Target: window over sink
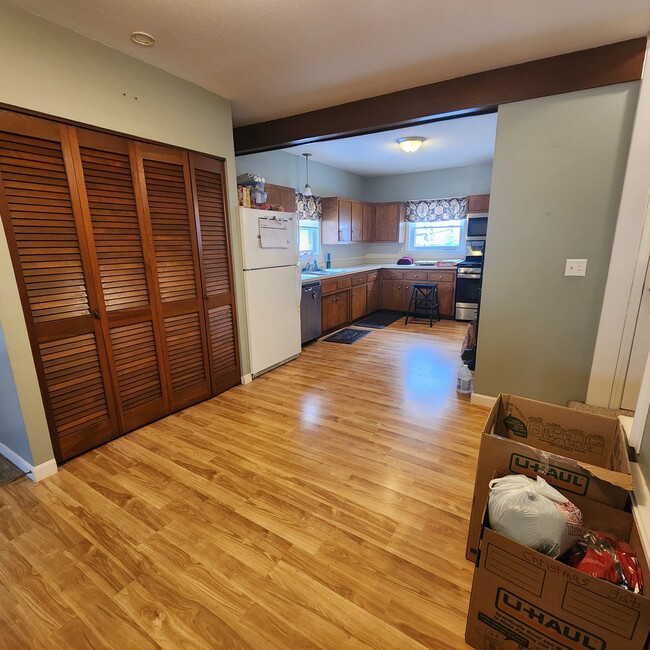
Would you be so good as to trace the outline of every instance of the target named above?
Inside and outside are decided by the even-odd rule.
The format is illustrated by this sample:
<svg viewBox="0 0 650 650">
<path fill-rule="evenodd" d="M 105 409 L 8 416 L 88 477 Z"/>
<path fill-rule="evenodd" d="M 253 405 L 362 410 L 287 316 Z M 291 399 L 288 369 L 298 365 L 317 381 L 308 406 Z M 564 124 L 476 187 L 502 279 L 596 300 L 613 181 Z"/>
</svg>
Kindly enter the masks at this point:
<svg viewBox="0 0 650 650">
<path fill-rule="evenodd" d="M 304 255 L 318 255 L 320 252 L 320 222 L 317 220 L 307 220 L 301 219 L 299 222 L 299 252 L 301 256 Z"/>
<path fill-rule="evenodd" d="M 408 238 L 407 250 L 415 252 L 422 251 L 439 251 L 464 253 L 465 227 L 465 220 L 448 220 L 444 221 L 407 222 Z"/>
</svg>

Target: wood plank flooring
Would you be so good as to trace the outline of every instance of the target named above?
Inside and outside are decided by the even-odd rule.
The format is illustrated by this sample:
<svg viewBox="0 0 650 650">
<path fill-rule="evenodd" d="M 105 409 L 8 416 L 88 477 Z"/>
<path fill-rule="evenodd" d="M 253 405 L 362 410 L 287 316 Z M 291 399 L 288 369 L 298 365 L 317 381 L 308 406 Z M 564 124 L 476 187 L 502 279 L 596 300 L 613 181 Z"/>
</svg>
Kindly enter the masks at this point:
<svg viewBox="0 0 650 650">
<path fill-rule="evenodd" d="M 463 637 L 473 566 L 463 558 L 480 431 L 488 412 L 455 393 L 460 347 L 467 326 L 452 321 L 404 327 L 402 320 L 349 346 L 319 341 L 307 347 L 300 358 L 245 385 L 125 436 L 62 466 L 58 475 L 35 485 L 25 478 L 0 488 L 0 648 L 117 648 L 121 650 L 154 648 L 423 649 L 465 648 Z"/>
</svg>

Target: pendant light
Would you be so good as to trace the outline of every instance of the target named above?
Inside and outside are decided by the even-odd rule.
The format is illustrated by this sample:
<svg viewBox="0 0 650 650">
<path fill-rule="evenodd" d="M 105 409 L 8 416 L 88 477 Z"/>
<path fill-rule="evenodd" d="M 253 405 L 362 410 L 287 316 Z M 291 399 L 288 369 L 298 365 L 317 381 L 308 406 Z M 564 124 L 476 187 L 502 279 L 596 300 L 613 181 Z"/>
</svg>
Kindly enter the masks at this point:
<svg viewBox="0 0 650 650">
<path fill-rule="evenodd" d="M 304 196 L 309 197 L 313 196 L 312 190 L 309 184 L 309 158 L 313 154 L 309 153 L 305 153 L 301 154 L 305 157 L 306 163 L 306 183 L 304 187 L 303 194 Z"/>
</svg>

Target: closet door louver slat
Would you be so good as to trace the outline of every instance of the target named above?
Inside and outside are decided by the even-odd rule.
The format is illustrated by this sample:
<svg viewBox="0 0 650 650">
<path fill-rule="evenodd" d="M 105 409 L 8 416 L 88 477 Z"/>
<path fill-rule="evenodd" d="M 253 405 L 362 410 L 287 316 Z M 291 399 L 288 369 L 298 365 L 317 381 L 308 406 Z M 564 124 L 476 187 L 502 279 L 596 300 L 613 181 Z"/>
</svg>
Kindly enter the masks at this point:
<svg viewBox="0 0 650 650">
<path fill-rule="evenodd" d="M 190 157 L 195 203 L 195 210 L 200 236 L 200 252 L 204 294 L 204 303 L 207 319 L 209 352 L 212 378 L 212 392 L 217 394 L 239 383 L 241 379 L 234 309 L 228 228 L 226 209 L 223 162 L 193 153 Z"/>
</svg>

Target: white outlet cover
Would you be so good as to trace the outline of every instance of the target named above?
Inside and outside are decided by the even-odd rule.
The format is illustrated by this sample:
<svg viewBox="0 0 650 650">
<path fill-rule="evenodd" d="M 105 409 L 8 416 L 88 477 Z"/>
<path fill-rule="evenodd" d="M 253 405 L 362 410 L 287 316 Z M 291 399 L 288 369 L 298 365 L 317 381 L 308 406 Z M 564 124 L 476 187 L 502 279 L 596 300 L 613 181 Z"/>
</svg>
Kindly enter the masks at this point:
<svg viewBox="0 0 650 650">
<path fill-rule="evenodd" d="M 567 259 L 565 267 L 565 276 L 578 276 L 582 277 L 586 275 L 587 259 Z"/>
</svg>

